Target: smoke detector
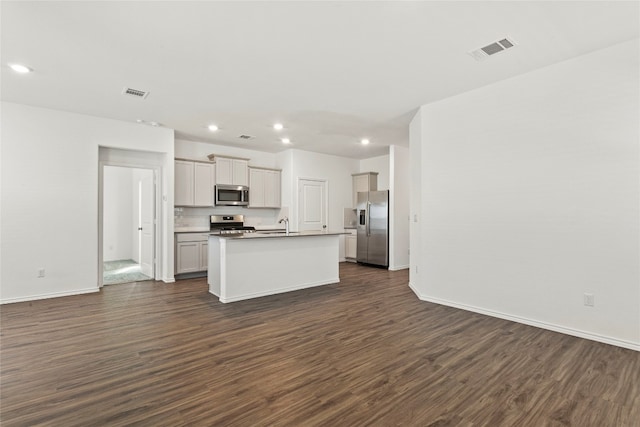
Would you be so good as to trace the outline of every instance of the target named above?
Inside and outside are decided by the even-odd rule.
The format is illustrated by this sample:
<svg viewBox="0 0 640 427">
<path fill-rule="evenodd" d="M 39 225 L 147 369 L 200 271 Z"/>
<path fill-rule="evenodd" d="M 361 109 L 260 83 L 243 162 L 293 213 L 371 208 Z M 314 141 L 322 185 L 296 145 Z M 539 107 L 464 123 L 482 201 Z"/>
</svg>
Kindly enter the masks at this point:
<svg viewBox="0 0 640 427">
<path fill-rule="evenodd" d="M 490 56 L 503 52 L 508 49 L 512 48 L 517 45 L 511 37 L 506 37 L 502 39 L 485 46 L 468 52 L 468 54 L 478 61 L 483 60 Z"/>
<path fill-rule="evenodd" d="M 149 93 L 150 92 L 146 91 L 135 89 L 128 87 L 124 87 L 121 94 L 134 97 L 142 99 L 146 99 Z"/>
</svg>

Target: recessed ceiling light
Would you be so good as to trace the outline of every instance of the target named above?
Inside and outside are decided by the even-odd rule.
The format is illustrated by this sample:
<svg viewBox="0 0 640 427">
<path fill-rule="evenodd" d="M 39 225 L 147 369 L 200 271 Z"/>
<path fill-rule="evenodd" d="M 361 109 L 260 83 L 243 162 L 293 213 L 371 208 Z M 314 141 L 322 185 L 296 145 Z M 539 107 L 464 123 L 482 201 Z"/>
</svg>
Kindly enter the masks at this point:
<svg viewBox="0 0 640 427">
<path fill-rule="evenodd" d="M 208 126 L 208 129 L 213 132 L 217 131 L 219 129 L 217 125 L 213 124 L 212 124 Z"/>
<path fill-rule="evenodd" d="M 136 122 L 138 123 L 142 123 L 140 124 L 145 123 L 145 121 L 141 119 L 137 119 Z"/>
<path fill-rule="evenodd" d="M 283 128 L 283 124 L 279 123 L 275 123 L 273 126 L 274 129 L 277 130 L 282 130 Z"/>
<path fill-rule="evenodd" d="M 150 121 L 152 122 L 149 122 L 149 126 L 150 125 L 154 127 L 159 127 L 160 125 L 160 123 L 154 121 Z"/>
<path fill-rule="evenodd" d="M 16 72 L 18 73 L 25 74 L 30 72 L 33 71 L 32 69 L 26 66 L 19 64 L 9 64 L 10 68 Z"/>
<path fill-rule="evenodd" d="M 282 143 L 287 144 L 288 144 L 290 143 L 290 139 L 288 138 L 283 138 L 281 139 Z"/>
<path fill-rule="evenodd" d="M 362 139 L 361 142 L 362 145 L 368 145 L 370 143 L 369 139 Z"/>
</svg>

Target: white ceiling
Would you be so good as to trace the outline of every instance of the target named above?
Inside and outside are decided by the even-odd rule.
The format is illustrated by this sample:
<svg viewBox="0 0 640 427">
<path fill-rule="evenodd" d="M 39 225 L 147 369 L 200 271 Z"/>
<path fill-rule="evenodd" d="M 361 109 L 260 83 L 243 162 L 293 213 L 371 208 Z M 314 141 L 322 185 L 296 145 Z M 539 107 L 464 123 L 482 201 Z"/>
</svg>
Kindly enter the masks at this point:
<svg viewBox="0 0 640 427">
<path fill-rule="evenodd" d="M 142 118 L 176 130 L 176 138 L 275 152 L 289 147 L 356 158 L 368 158 L 386 153 L 390 144 L 408 145 L 408 123 L 419 106 L 639 36 L 639 1 L 575 1 L 367 2 L 363 1 L 309 2 L 300 1 L 154 2 L 56 2 L 2 1 L 1 6 L 1 100 L 133 122 Z M 509 35 L 519 46 L 477 63 L 467 52 L 488 44 Z M 146 101 L 121 95 L 124 86 L 151 92 Z M 13 73 L 6 65 L 15 62 L 27 65 L 35 70 L 26 76 Z M 286 125 L 284 130 L 276 133 L 271 125 L 278 120 Z M 205 128 L 212 122 L 221 128 L 214 134 Z M 285 147 L 278 138 L 288 136 L 293 143 Z M 363 136 L 371 140 L 369 147 L 358 144 Z M 256 137 L 247 141 L 238 138 L 242 133 Z"/>
</svg>

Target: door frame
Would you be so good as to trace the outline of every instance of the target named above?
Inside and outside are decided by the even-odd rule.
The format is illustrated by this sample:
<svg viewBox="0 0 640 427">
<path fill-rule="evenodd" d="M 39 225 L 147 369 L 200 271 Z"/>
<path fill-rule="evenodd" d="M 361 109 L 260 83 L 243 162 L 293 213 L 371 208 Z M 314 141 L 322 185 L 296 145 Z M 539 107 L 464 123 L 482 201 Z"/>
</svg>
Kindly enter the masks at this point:
<svg viewBox="0 0 640 427">
<path fill-rule="evenodd" d="M 297 187 L 296 192 L 297 196 L 296 211 L 296 231 L 300 231 L 299 227 L 301 216 L 300 208 L 301 200 L 300 194 L 301 190 L 301 181 L 313 181 L 317 182 L 322 183 L 323 186 L 324 198 L 323 202 L 324 206 L 324 214 L 326 229 L 329 230 L 329 210 L 328 203 L 329 197 L 328 193 L 329 189 L 328 180 L 325 178 L 319 178 L 305 177 L 297 176 Z"/>
<path fill-rule="evenodd" d="M 104 170 L 105 166 L 122 167 L 132 169 L 144 169 L 153 171 L 154 187 L 154 202 L 153 206 L 155 223 L 153 228 L 154 232 L 153 263 L 153 280 L 160 280 L 160 274 L 161 266 L 159 262 L 162 251 L 161 240 L 162 240 L 161 225 L 162 208 L 161 203 L 162 198 L 161 191 L 161 187 L 158 183 L 161 178 L 161 167 L 156 165 L 131 163 L 109 160 L 99 160 L 98 195 L 98 285 L 101 289 L 104 285 L 103 281 L 104 267 L 104 255 L 103 251 L 104 239 L 104 234 L 103 230 L 104 226 Z"/>
</svg>

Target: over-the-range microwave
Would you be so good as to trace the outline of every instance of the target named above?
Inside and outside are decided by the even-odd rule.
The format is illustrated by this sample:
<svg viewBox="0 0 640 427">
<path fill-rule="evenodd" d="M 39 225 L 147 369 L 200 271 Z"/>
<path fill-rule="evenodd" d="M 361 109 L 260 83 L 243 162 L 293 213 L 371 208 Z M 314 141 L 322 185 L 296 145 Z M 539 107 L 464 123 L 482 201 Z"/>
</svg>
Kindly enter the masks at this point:
<svg viewBox="0 0 640 427">
<path fill-rule="evenodd" d="M 248 206 L 249 202 L 249 187 L 237 185 L 216 185 L 214 190 L 215 194 L 215 206 Z"/>
</svg>

